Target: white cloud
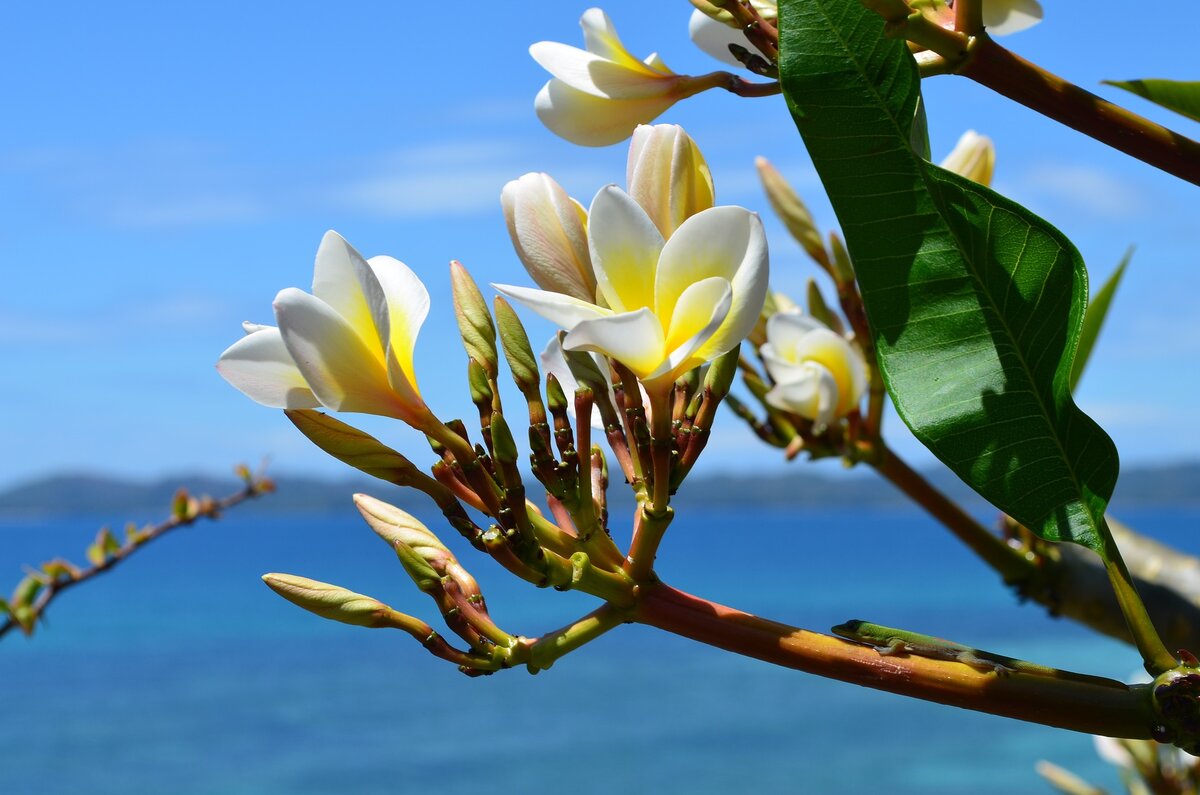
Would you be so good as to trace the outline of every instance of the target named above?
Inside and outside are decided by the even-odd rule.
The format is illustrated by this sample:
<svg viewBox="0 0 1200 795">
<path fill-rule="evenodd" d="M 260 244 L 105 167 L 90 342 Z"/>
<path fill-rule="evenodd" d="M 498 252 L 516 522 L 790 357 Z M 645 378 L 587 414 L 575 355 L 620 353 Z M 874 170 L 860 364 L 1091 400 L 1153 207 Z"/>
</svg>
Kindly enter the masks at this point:
<svg viewBox="0 0 1200 795">
<path fill-rule="evenodd" d="M 1062 203 L 1102 220 L 1124 220 L 1144 214 L 1149 206 L 1148 198 L 1128 180 L 1108 171 L 1089 165 L 1074 163 L 1042 163 L 1030 168 L 1017 178 L 1015 185 L 999 184 L 998 189 L 1007 195 L 1027 196 L 1047 202 Z"/>
</svg>

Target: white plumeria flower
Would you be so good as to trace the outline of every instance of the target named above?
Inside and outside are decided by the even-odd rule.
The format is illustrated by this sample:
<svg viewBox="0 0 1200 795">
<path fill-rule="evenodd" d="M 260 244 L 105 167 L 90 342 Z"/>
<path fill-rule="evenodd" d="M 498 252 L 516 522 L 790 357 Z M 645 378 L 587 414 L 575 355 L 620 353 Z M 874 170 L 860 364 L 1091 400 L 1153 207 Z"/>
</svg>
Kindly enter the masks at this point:
<svg viewBox="0 0 1200 795">
<path fill-rule="evenodd" d="M 752 328 L 765 300 L 768 277 L 768 254 L 765 234 L 758 216 L 741 207 L 714 207 L 688 218 L 666 241 L 641 206 L 614 185 L 600 190 L 589 209 L 589 247 L 603 306 L 556 293 L 504 285 L 495 288 L 569 331 L 562 343 L 567 350 L 587 350 L 613 358 L 630 369 L 653 396 L 665 395 L 675 377 L 736 347 Z"/>
<path fill-rule="evenodd" d="M 867 385 L 867 370 L 861 354 L 844 338 L 813 318 L 796 312 L 780 312 L 767 319 L 767 341 L 760 349 L 765 365 L 776 385 L 765 395 L 767 402 L 776 407 L 799 415 L 814 422 L 814 431 L 819 434 L 831 423 L 853 411 L 859 404 Z"/>
<path fill-rule="evenodd" d="M 695 45 L 705 53 L 726 64 L 737 67 L 744 65 L 731 54 L 729 44 L 738 45 L 755 53 L 755 48 L 740 29 L 716 19 L 696 8 L 689 19 L 689 36 Z M 778 15 L 777 3 L 772 0 L 751 0 L 752 4 L 762 18 L 774 21 Z"/>
<path fill-rule="evenodd" d="M 990 186 L 994 170 L 995 150 L 992 140 L 969 129 L 962 135 L 954 148 L 941 163 L 941 167 L 986 186 Z"/>
<path fill-rule="evenodd" d="M 507 183 L 502 190 L 501 203 L 513 246 L 529 274 L 542 289 L 593 302 L 596 295 L 596 282 L 591 263 L 587 239 L 587 211 L 552 178 L 545 173 L 529 173 Z"/>
<path fill-rule="evenodd" d="M 628 137 L 636 125 L 651 121 L 680 99 L 706 89 L 715 84 L 672 72 L 655 53 L 641 61 L 629 53 L 620 40 L 610 18 L 600 8 L 591 8 L 584 13 L 580 21 L 584 36 L 585 50 L 556 42 L 538 42 L 530 47 L 531 57 L 554 76 L 535 97 L 535 109 L 539 118 L 551 131 L 573 143 L 586 146 L 602 146 L 618 142 Z"/>
<path fill-rule="evenodd" d="M 627 164 L 627 192 L 647 213 L 664 238 L 669 238 L 685 219 L 714 206 L 714 191 L 711 173 L 701 152 L 691 137 L 678 125 L 638 125 L 632 136 Z"/>
<path fill-rule="evenodd" d="M 993 35 L 1003 36 L 1020 32 L 1040 22 L 1043 17 L 1043 10 L 1039 0 L 986 0 L 983 5 L 983 22 L 987 32 Z"/>
<path fill-rule="evenodd" d="M 326 233 L 317 252 L 311 295 L 293 287 L 280 291 L 273 304 L 278 327 L 246 324 L 247 335 L 224 351 L 217 365 L 218 372 L 231 384 L 258 403 L 277 408 L 317 408 L 375 414 L 401 419 L 418 428 L 428 425 L 433 417 L 420 397 L 413 373 L 413 351 L 418 332 L 428 311 L 429 299 L 425 286 L 405 264 L 390 257 L 374 257 L 367 261 L 336 232 Z"/>
</svg>

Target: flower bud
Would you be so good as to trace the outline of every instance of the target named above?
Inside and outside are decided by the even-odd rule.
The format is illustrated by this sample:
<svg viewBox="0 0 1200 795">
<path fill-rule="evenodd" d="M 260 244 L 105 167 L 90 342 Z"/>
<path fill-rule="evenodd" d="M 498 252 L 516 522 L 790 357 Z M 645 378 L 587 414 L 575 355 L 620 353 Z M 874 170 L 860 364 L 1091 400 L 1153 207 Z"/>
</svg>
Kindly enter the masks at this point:
<svg viewBox="0 0 1200 795">
<path fill-rule="evenodd" d="M 353 625 L 368 627 L 391 626 L 387 618 L 392 609 L 370 597 L 355 593 L 335 585 L 288 574 L 272 573 L 262 576 L 265 583 L 279 595 L 291 602 L 321 617 Z"/>
<path fill-rule="evenodd" d="M 668 238 L 688 217 L 714 206 L 714 191 L 711 175 L 705 159 L 694 142 L 679 125 L 640 125 L 635 129 L 631 142 L 627 165 L 627 192 L 646 212 L 664 238 Z"/>
<path fill-rule="evenodd" d="M 450 264 L 453 302 L 457 322 L 467 354 L 481 366 L 489 378 L 495 378 L 497 373 L 496 331 L 485 301 L 477 285 L 462 264 L 453 260 Z"/>
<path fill-rule="evenodd" d="M 501 343 L 515 382 L 522 393 L 527 395 L 540 389 L 540 375 L 536 358 L 531 348 L 525 329 L 511 306 L 504 298 L 497 296 L 494 305 Z"/>
<path fill-rule="evenodd" d="M 990 186 L 994 169 L 995 153 L 994 145 L 990 138 L 980 135 L 973 130 L 968 130 L 960 138 L 953 150 L 941 163 L 941 167 L 985 186 Z"/>
<path fill-rule="evenodd" d="M 512 243 L 527 272 L 542 289 L 560 293 L 591 302 L 596 298 L 596 281 L 591 264 L 587 239 L 587 213 L 580 203 L 570 197 L 554 179 L 543 173 L 530 173 L 507 183 L 502 190 L 501 202 Z"/>
<path fill-rule="evenodd" d="M 828 257 L 820 234 L 808 209 L 795 191 L 778 170 L 763 157 L 757 157 L 755 162 L 759 175 L 770 204 L 790 233 L 815 261 L 824 265 L 828 263 Z"/>
</svg>

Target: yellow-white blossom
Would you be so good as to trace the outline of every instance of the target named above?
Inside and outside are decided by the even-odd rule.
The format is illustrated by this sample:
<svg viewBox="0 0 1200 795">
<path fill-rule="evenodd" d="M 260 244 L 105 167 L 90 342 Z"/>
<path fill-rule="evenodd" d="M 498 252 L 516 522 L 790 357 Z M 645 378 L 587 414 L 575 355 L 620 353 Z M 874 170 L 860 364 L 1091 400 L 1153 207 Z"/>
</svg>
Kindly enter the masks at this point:
<svg viewBox="0 0 1200 795">
<path fill-rule="evenodd" d="M 419 395 L 413 372 L 414 344 L 430 304 L 425 286 L 405 264 L 390 257 L 374 257 L 367 261 L 337 233 L 327 232 L 316 255 L 311 295 L 293 287 L 278 292 L 273 305 L 278 327 L 246 325 L 247 335 L 224 351 L 217 364 L 218 372 L 230 383 L 258 403 L 277 408 L 314 408 L 323 406 L 332 410 L 368 413 L 398 418 L 420 428 L 433 418 Z"/>
<path fill-rule="evenodd" d="M 990 138 L 981 135 L 972 130 L 968 130 L 962 135 L 954 148 L 941 163 L 941 167 L 986 186 L 990 186 L 993 174 L 995 158 L 995 148 Z"/>
<path fill-rule="evenodd" d="M 620 40 L 610 18 L 600 8 L 591 8 L 581 18 L 585 48 L 581 49 L 557 42 L 537 42 L 529 48 L 531 56 L 553 76 L 535 98 L 535 109 L 542 122 L 553 132 L 571 142 L 587 146 L 602 146 L 618 142 L 628 137 L 636 125 L 653 120 L 678 100 L 713 86 L 711 82 L 674 73 L 656 53 L 640 60 L 629 53 Z"/>
<path fill-rule="evenodd" d="M 766 331 L 767 341 L 760 349 L 765 365 L 775 384 L 766 396 L 767 402 L 780 409 L 791 412 L 814 422 L 814 430 L 819 433 L 831 423 L 853 411 L 859 404 L 867 385 L 867 370 L 861 355 L 847 340 L 810 316 L 794 312 L 780 312 L 768 318 Z"/>
<path fill-rule="evenodd" d="M 507 183 L 502 190 L 501 202 L 509 233 L 516 251 L 529 274 L 541 288 L 592 302 L 596 295 L 596 283 L 591 264 L 587 240 L 587 211 L 549 175 L 542 173 L 529 173 Z"/>
<path fill-rule="evenodd" d="M 627 192 L 647 213 L 664 238 L 669 238 L 688 217 L 714 206 L 714 191 L 711 173 L 703 156 L 692 138 L 679 125 L 638 125 L 632 136 L 627 165 Z"/>
<path fill-rule="evenodd" d="M 766 295 L 768 275 L 767 240 L 758 216 L 740 207 L 713 207 L 691 216 L 666 240 L 642 207 L 617 186 L 607 186 L 597 194 L 589 210 L 589 247 L 602 305 L 557 293 L 497 284 L 497 289 L 567 330 L 562 346 L 569 350 L 588 350 L 608 356 L 627 366 L 651 392 L 666 390 L 678 375 L 736 347 L 754 326 Z"/>
</svg>

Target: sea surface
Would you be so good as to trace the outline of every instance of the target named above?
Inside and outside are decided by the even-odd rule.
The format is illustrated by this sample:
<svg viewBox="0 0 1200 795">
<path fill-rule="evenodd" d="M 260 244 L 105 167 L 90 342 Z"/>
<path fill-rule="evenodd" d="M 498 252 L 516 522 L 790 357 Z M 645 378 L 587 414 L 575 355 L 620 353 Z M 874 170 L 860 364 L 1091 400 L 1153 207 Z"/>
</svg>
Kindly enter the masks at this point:
<svg viewBox="0 0 1200 795">
<path fill-rule="evenodd" d="M 386 793 L 857 793 L 1050 793 L 1033 766 L 1047 758 L 1117 792 L 1117 775 L 1095 756 L 1090 737 L 888 695 L 779 668 L 639 626 L 622 626 L 534 677 L 519 669 L 470 680 L 399 632 L 356 628 L 321 620 L 273 596 L 258 577 L 277 570 L 335 582 L 438 624 L 432 602 L 415 590 L 386 546 L 361 522 L 348 500 L 346 511 L 320 516 L 227 517 L 181 530 L 144 548 L 114 571 L 61 596 L 32 640 L 11 634 L 0 642 L 0 795 L 374 795 Z M 818 631 L 854 617 L 911 629 L 1058 667 L 1126 679 L 1140 666 L 1132 649 L 1023 605 L 938 526 L 916 511 L 687 509 L 686 493 L 661 553 L 659 572 L 671 584 L 715 600 Z M 482 583 L 496 621 L 513 633 L 534 635 L 566 623 L 595 605 L 584 595 L 539 590 L 510 576 L 447 532 L 442 534 Z M 0 521 L 0 592 L 19 578 L 21 565 L 64 554 L 79 560 L 98 526 L 114 517 Z M 1197 511 L 1142 510 L 1123 513 L 1122 519 L 1192 552 L 1197 552 Z M 425 520 L 442 531 L 434 511 Z"/>
</svg>

